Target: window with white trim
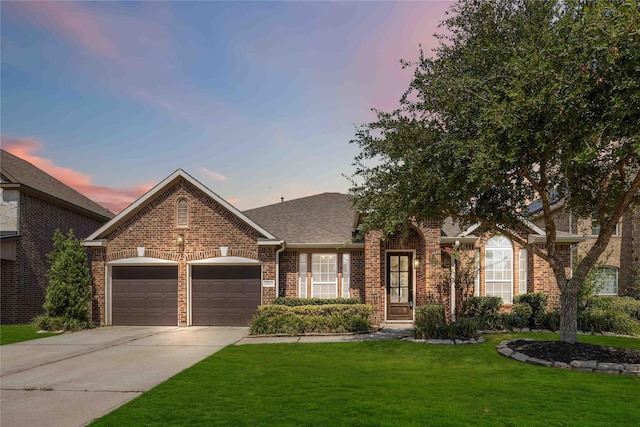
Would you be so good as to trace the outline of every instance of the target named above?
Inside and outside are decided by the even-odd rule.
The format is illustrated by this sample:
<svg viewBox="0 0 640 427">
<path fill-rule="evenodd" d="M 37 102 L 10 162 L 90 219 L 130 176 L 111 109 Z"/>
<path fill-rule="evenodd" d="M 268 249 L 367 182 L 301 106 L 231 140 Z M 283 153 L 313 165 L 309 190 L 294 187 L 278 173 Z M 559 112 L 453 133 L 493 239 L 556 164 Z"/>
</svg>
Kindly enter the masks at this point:
<svg viewBox="0 0 640 427">
<path fill-rule="evenodd" d="M 528 254 L 526 249 L 519 249 L 519 274 L 518 293 L 523 294 L 527 293 L 527 281 L 528 259 L 527 261 Z"/>
<path fill-rule="evenodd" d="M 307 298 L 307 270 L 308 272 L 307 265 L 307 253 L 300 253 L 299 256 L 299 298 Z"/>
<path fill-rule="evenodd" d="M 592 228 L 591 234 L 597 237 L 600 233 L 601 227 L 598 220 L 596 216 L 594 216 L 596 215 L 592 216 L 592 224 L 591 228 Z M 618 236 L 619 226 L 619 224 L 616 224 L 615 229 L 612 235 L 614 236 Z"/>
<path fill-rule="evenodd" d="M 501 297 L 505 304 L 512 304 L 513 282 L 513 248 L 510 240 L 503 236 L 494 236 L 488 240 L 485 249 L 485 296 L 494 296 Z"/>
<path fill-rule="evenodd" d="M 350 254 L 344 253 L 342 256 L 342 298 L 350 298 Z"/>
<path fill-rule="evenodd" d="M 618 269 L 610 266 L 599 267 L 594 269 L 593 279 L 598 295 L 618 296 Z"/>
<path fill-rule="evenodd" d="M 337 298 L 337 254 L 312 254 L 312 298 Z"/>
<path fill-rule="evenodd" d="M 182 198 L 178 200 L 177 205 L 176 217 L 177 219 L 176 223 L 177 227 L 188 227 L 188 203 L 187 199 Z"/>
</svg>

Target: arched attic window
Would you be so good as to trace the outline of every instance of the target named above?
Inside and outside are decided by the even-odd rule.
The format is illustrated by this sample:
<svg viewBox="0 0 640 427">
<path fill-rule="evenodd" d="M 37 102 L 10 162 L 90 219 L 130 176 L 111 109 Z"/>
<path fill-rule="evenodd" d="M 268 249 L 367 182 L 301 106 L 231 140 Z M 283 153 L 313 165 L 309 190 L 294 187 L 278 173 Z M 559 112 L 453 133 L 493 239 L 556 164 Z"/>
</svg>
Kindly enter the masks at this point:
<svg viewBox="0 0 640 427">
<path fill-rule="evenodd" d="M 507 238 L 503 236 L 494 236 L 487 241 L 485 248 L 485 295 L 501 297 L 505 304 L 512 304 L 513 278 L 513 247 L 511 241 Z"/>
<path fill-rule="evenodd" d="M 182 198 L 178 200 L 177 205 L 176 217 L 177 219 L 176 223 L 177 227 L 188 227 L 189 223 L 188 207 L 188 203 L 187 199 Z"/>
</svg>

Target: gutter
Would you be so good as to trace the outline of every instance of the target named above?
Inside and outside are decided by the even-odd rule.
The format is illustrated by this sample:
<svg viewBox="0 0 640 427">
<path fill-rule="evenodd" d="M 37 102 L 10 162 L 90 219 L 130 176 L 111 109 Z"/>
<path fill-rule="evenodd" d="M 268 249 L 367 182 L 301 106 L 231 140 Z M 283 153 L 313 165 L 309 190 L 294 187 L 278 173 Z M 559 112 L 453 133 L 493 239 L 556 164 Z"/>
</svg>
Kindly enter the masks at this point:
<svg viewBox="0 0 640 427">
<path fill-rule="evenodd" d="M 279 242 L 281 246 L 276 252 L 275 261 L 275 283 L 276 293 L 275 297 L 277 298 L 279 295 L 279 255 L 285 250 L 286 246 L 286 242 L 284 240 Z"/>
</svg>

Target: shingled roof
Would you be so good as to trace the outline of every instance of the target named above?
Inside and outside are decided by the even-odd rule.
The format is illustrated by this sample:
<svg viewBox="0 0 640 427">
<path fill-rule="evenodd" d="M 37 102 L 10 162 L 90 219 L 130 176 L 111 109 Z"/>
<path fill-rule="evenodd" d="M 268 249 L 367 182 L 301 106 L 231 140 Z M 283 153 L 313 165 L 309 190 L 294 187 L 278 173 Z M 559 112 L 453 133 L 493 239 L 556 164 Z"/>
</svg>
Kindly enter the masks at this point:
<svg viewBox="0 0 640 427">
<path fill-rule="evenodd" d="M 2 175 L 2 187 L 8 187 L 15 184 L 22 191 L 30 192 L 43 198 L 68 206 L 73 209 L 94 215 L 100 218 L 109 219 L 115 215 L 107 209 L 101 206 L 30 163 L 4 150 L 0 150 L 0 172 Z"/>
<path fill-rule="evenodd" d="M 254 221 L 259 224 L 278 238 L 286 241 L 288 245 L 303 244 L 334 244 L 338 245 L 350 242 L 352 235 L 354 217 L 355 213 L 352 206 L 352 197 L 348 195 L 339 193 L 322 193 L 322 194 L 296 199 L 245 211 L 243 213 Z"/>
</svg>

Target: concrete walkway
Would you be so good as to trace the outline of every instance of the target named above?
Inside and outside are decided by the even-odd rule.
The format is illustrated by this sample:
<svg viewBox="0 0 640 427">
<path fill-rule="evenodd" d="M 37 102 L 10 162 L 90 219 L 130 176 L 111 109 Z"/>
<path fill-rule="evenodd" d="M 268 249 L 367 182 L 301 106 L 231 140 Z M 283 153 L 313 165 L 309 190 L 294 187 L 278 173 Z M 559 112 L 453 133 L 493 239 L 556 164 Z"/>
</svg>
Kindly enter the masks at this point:
<svg viewBox="0 0 640 427">
<path fill-rule="evenodd" d="M 106 327 L 8 345 L 0 347 L 0 423 L 3 427 L 24 426 L 82 426 L 120 406 L 160 383 L 228 345 L 238 342 L 248 334 L 248 328 L 204 327 Z"/>
<path fill-rule="evenodd" d="M 245 337 L 235 345 L 279 343 L 315 343 L 338 342 L 350 342 L 373 341 L 400 339 L 413 336 L 413 332 L 412 325 L 387 325 L 378 331 L 372 333 L 362 334 L 334 335 L 318 335 L 296 336 L 285 336 Z"/>
</svg>

